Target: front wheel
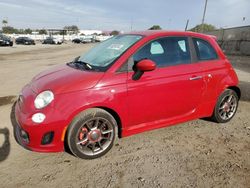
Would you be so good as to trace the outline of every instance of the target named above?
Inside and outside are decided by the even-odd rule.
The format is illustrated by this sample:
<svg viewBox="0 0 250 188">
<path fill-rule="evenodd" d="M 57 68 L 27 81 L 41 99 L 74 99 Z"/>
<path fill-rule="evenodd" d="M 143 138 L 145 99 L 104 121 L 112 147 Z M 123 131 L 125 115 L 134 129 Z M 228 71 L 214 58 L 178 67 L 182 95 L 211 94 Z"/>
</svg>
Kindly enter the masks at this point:
<svg viewBox="0 0 250 188">
<path fill-rule="evenodd" d="M 225 123 L 231 120 L 235 114 L 237 110 L 239 97 L 238 96 L 235 91 L 234 91 L 230 89 L 226 89 L 219 97 L 214 110 L 212 118 L 215 122 L 221 123 Z"/>
<path fill-rule="evenodd" d="M 97 108 L 93 108 L 85 111 L 79 114 L 72 122 L 68 129 L 67 134 L 67 143 L 71 152 L 76 156 L 80 158 L 87 159 L 92 159 L 100 157 L 106 154 L 112 147 L 116 136 L 117 124 L 113 116 L 105 110 Z"/>
</svg>

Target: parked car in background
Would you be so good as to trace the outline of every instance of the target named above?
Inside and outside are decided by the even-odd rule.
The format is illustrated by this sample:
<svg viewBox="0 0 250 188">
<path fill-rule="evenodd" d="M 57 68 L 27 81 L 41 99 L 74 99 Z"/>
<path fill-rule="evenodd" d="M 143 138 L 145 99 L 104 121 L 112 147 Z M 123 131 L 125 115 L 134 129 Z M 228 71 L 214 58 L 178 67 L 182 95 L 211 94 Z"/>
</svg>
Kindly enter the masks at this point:
<svg viewBox="0 0 250 188">
<path fill-rule="evenodd" d="M 51 69 L 43 72 L 34 77 L 29 84 L 25 85 L 21 92 L 15 107 L 15 115 L 18 126 L 14 128 L 17 141 L 23 146 L 31 150 L 41 152 L 54 152 L 63 151 L 66 144 L 74 155 L 81 158 L 91 159 L 103 156 L 112 148 L 116 136 L 123 137 L 200 118 L 208 118 L 219 123 L 225 123 L 231 120 L 236 113 L 241 92 L 238 86 L 238 78 L 231 64 L 218 45 L 214 38 L 208 35 L 190 32 L 148 31 L 118 35 L 97 45 L 93 49 L 69 63 Z"/>
<path fill-rule="evenodd" d="M 91 35 L 87 35 L 86 37 L 85 35 L 83 39 L 82 37 L 82 43 L 89 43 L 93 42 L 93 36 Z"/>
<path fill-rule="evenodd" d="M 89 43 L 93 42 L 92 38 L 84 38 L 83 40 L 82 38 L 82 43 Z"/>
<path fill-rule="evenodd" d="M 84 36 L 79 37 L 81 38 L 76 38 L 71 41 L 74 43 L 89 43 L 93 42 L 93 36 L 91 35 L 88 35 Z"/>
<path fill-rule="evenodd" d="M 113 36 L 111 36 L 97 35 L 95 36 L 94 36 L 93 40 L 96 42 L 101 42 L 106 40 L 112 37 Z"/>
<path fill-rule="evenodd" d="M 78 44 L 82 42 L 83 41 L 79 38 L 76 38 L 71 41 L 74 43 L 78 43 Z"/>
<path fill-rule="evenodd" d="M 0 46 L 13 46 L 13 41 L 8 37 L 2 34 L 0 34 Z"/>
<path fill-rule="evenodd" d="M 49 37 L 45 39 L 42 43 L 43 44 L 62 44 L 63 43 L 62 39 L 60 39 L 52 37 Z"/>
<path fill-rule="evenodd" d="M 35 41 L 32 39 L 28 37 L 18 37 L 15 42 L 17 44 L 31 45 L 35 45 Z"/>
</svg>

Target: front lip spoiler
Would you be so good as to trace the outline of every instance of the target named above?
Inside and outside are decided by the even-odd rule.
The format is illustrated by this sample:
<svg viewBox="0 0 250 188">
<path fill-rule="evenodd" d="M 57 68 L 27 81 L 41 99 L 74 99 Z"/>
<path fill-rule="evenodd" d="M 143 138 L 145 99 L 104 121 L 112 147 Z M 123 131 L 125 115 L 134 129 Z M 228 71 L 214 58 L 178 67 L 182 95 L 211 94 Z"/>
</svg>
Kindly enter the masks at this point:
<svg viewBox="0 0 250 188">
<path fill-rule="evenodd" d="M 17 143 L 23 147 L 24 148 L 31 151 L 31 149 L 23 143 L 22 139 L 20 135 L 21 129 L 19 124 L 16 118 L 15 113 L 15 107 L 17 102 L 15 102 L 12 107 L 11 114 L 11 120 L 13 128 L 14 137 Z"/>
<path fill-rule="evenodd" d="M 31 151 L 31 149 L 23 143 L 22 138 L 20 136 L 20 132 L 21 130 L 19 126 L 14 127 L 13 125 L 14 136 L 16 141 L 16 142 L 24 148 Z"/>
</svg>

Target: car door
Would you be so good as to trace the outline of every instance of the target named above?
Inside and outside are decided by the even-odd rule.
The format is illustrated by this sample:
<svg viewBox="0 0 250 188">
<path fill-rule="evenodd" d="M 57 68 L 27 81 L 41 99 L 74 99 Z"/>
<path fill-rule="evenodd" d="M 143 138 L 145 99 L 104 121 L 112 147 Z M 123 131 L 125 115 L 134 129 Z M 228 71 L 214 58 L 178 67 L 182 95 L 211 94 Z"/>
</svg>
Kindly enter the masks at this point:
<svg viewBox="0 0 250 188">
<path fill-rule="evenodd" d="M 216 51 L 209 41 L 199 38 L 193 38 L 192 41 L 193 41 L 197 56 L 197 61 L 200 65 L 202 70 L 202 74 L 203 78 L 206 83 L 206 94 L 205 92 L 204 97 L 207 101 L 207 102 L 215 100 L 217 97 L 215 88 L 217 85 L 218 81 L 222 80 L 225 75 L 226 77 L 227 72 L 225 72 L 226 64 L 224 59 L 220 59 Z"/>
<path fill-rule="evenodd" d="M 127 86 L 128 88 L 128 102 L 129 125 L 133 126 L 146 123 L 163 120 L 169 120 L 180 119 L 184 117 L 192 115 L 196 110 L 201 98 L 202 93 L 204 92 L 204 83 L 200 73 L 201 70 L 199 65 L 192 62 L 190 49 L 187 37 L 166 37 L 154 40 L 150 42 L 137 51 L 129 60 L 129 69 Z M 136 64 L 143 59 L 150 59 L 156 63 L 157 67 L 154 71 L 149 72 L 145 72 L 139 80 L 133 80 L 133 76 Z"/>
</svg>

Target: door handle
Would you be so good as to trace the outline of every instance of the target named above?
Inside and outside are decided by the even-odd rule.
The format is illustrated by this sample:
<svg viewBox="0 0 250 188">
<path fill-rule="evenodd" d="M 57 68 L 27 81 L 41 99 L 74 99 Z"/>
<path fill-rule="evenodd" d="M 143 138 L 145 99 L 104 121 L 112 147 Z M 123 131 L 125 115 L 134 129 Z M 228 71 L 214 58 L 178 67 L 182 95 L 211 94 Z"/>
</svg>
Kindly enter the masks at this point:
<svg viewBox="0 0 250 188">
<path fill-rule="evenodd" d="M 194 76 L 196 77 L 191 77 L 188 79 L 192 81 L 193 80 L 197 80 L 202 79 L 202 76 Z"/>
</svg>

